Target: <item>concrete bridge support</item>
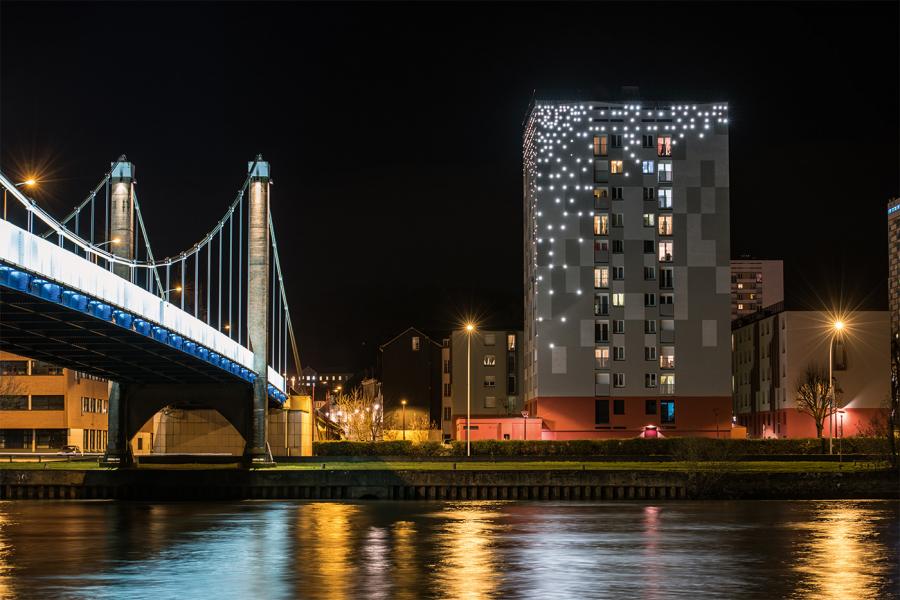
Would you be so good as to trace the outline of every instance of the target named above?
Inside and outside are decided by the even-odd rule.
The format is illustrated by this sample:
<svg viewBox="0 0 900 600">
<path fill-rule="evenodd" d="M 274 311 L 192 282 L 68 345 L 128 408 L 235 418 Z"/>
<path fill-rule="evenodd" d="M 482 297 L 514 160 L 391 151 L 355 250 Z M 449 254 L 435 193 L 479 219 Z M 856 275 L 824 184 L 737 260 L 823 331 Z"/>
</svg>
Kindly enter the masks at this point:
<svg viewBox="0 0 900 600">
<path fill-rule="evenodd" d="M 268 462 L 266 449 L 268 410 L 267 377 L 268 330 L 269 280 L 269 249 L 268 208 L 270 184 L 269 165 L 259 155 L 255 161 L 249 163 L 250 175 L 249 189 L 247 316 L 249 346 L 253 353 L 253 369 L 258 375 L 253 387 L 251 434 L 247 446 L 247 462 L 258 465 Z"/>
</svg>

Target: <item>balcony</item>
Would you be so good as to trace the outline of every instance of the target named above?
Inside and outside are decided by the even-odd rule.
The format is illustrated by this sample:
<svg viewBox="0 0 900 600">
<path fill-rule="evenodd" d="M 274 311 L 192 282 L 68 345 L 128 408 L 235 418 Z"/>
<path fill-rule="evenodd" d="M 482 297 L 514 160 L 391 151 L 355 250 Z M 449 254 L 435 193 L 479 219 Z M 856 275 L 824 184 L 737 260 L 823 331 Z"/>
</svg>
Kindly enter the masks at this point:
<svg viewBox="0 0 900 600">
<path fill-rule="evenodd" d="M 674 395 L 675 391 L 674 390 L 674 383 L 659 383 L 659 395 Z"/>
<path fill-rule="evenodd" d="M 595 369 L 609 369 L 609 357 L 603 358 L 595 358 Z"/>
<path fill-rule="evenodd" d="M 594 249 L 594 263 L 609 263 L 609 250 L 600 250 Z"/>
<path fill-rule="evenodd" d="M 658 171 L 658 182 L 667 183 L 671 183 L 673 180 L 673 175 L 671 171 L 664 171 L 660 170 L 662 171 Z"/>
<path fill-rule="evenodd" d="M 608 396 L 610 393 L 610 383 L 595 383 L 595 396 Z"/>
<path fill-rule="evenodd" d="M 662 304 L 662 302 L 659 306 L 659 315 L 662 317 L 674 317 L 674 304 L 668 303 L 670 304 Z"/>
<path fill-rule="evenodd" d="M 675 331 L 672 329 L 662 329 L 659 333 L 659 339 L 660 343 L 675 343 Z"/>
</svg>

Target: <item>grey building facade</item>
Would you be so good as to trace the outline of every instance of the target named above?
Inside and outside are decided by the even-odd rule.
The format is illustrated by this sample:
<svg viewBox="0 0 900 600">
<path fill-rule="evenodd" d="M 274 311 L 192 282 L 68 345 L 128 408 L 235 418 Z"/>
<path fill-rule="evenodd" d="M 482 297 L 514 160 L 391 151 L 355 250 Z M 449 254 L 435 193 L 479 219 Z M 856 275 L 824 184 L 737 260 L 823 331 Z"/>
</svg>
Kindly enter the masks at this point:
<svg viewBox="0 0 900 600">
<path fill-rule="evenodd" d="M 637 435 L 648 423 L 681 435 L 710 435 L 730 420 L 731 407 L 728 110 L 725 104 L 578 102 L 537 101 L 530 112 L 524 136 L 524 241 L 525 271 L 524 394 L 530 413 L 542 417 L 549 439 Z"/>
</svg>

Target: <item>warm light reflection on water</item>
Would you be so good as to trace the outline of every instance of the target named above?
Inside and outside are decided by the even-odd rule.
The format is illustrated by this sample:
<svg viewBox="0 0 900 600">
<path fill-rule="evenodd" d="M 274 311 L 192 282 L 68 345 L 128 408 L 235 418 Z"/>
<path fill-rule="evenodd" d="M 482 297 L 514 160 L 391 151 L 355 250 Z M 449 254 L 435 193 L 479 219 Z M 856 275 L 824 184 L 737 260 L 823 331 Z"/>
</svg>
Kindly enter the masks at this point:
<svg viewBox="0 0 900 600">
<path fill-rule="evenodd" d="M 420 598 L 642 598 L 842 598 L 900 598 L 900 503 L 883 501 L 779 502 L 574 502 L 522 503 L 497 501 L 423 502 L 327 502 L 149 503 L 0 501 L 0 598 L 114 598 L 317 599 L 416 600 Z"/>
<path fill-rule="evenodd" d="M 892 562 L 877 541 L 877 530 L 884 525 L 882 514 L 863 505 L 835 506 L 825 502 L 818 503 L 815 520 L 792 524 L 802 535 L 795 546 L 794 569 L 803 575 L 795 592 L 796 597 L 813 597 L 825 599 L 845 600 L 875 597 L 879 581 L 892 573 L 888 570 L 892 568 L 894 577 L 900 577 L 897 571 L 897 555 Z"/>
<path fill-rule="evenodd" d="M 461 502 L 447 505 L 442 513 L 431 515 L 442 521 L 434 539 L 444 550 L 439 557 L 435 572 L 436 584 L 447 593 L 447 597 L 467 599 L 494 596 L 504 567 L 494 553 L 493 544 L 507 527 L 496 522 L 503 514 L 496 511 L 496 503 L 474 502 Z"/>
</svg>

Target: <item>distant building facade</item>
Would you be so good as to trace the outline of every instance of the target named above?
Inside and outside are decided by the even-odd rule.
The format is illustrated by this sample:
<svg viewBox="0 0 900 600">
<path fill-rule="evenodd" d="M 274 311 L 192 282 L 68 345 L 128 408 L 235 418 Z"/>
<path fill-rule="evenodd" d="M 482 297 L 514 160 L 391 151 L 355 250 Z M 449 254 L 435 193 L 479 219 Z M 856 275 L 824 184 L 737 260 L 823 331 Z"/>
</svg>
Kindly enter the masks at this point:
<svg viewBox="0 0 900 600">
<path fill-rule="evenodd" d="M 424 417 L 435 427 L 439 427 L 441 420 L 441 345 L 416 328 L 411 327 L 379 347 L 381 355 L 381 392 L 384 403 L 384 417 L 389 422 L 399 422 L 405 412 L 407 424 Z"/>
<path fill-rule="evenodd" d="M 538 101 L 532 108 L 524 135 L 524 242 L 525 274 L 524 393 L 529 413 L 543 419 L 545 440 L 638 436 L 646 425 L 657 425 L 664 434 L 712 436 L 730 424 L 730 238 L 728 114 L 725 104 L 702 104 Z"/>
<path fill-rule="evenodd" d="M 74 445 L 84 452 L 102 452 L 106 450 L 108 426 L 108 382 L 103 379 L 6 352 L 0 351 L 0 452 L 53 452 L 67 445 Z M 132 444 L 134 453 L 146 453 L 150 451 L 152 435 L 145 427 L 135 438 Z"/>
<path fill-rule="evenodd" d="M 784 298 L 783 273 L 783 261 L 777 260 L 740 259 L 731 261 L 731 316 L 732 320 L 754 313 L 766 307 L 783 302 Z"/>
<path fill-rule="evenodd" d="M 462 330 L 456 330 L 444 341 L 442 349 L 442 417 L 441 422 L 444 439 L 458 438 L 456 420 L 466 417 L 469 398 L 467 394 L 467 375 L 471 376 L 470 413 L 472 417 L 520 417 L 524 406 L 522 394 L 523 374 L 522 347 L 523 332 L 512 330 L 477 330 L 469 334 Z M 521 432 L 511 432 L 511 439 L 521 439 Z M 467 359 L 470 355 L 471 373 L 467 374 Z M 467 345 L 471 338 L 471 352 Z"/>
<path fill-rule="evenodd" d="M 733 409 L 738 424 L 746 426 L 750 437 L 805 438 L 816 437 L 815 420 L 797 410 L 795 400 L 799 382 L 809 364 L 828 369 L 833 320 L 826 312 L 784 310 L 782 305 L 777 305 L 733 322 Z M 884 418 L 890 391 L 889 347 L 890 343 L 890 314 L 885 311 L 861 311 L 852 314 L 848 319 L 844 333 L 834 339 L 833 374 L 837 386 L 836 405 L 846 411 L 843 417 L 843 436 L 867 433 L 874 419 Z M 824 435 L 828 435 L 827 420 Z M 837 438 L 841 431 L 834 431 Z"/>
</svg>

